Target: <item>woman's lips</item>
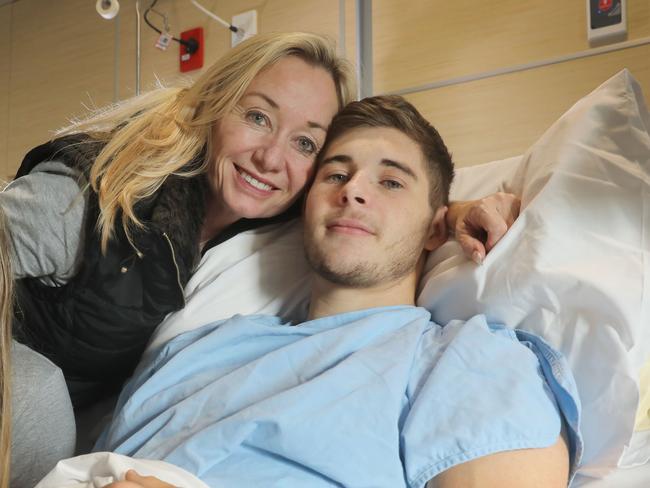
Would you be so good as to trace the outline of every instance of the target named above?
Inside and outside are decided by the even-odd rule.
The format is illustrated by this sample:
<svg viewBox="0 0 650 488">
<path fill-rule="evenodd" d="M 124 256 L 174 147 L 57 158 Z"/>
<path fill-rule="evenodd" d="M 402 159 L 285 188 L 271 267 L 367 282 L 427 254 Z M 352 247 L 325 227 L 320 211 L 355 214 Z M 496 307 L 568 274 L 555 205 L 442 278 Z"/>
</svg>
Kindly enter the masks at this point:
<svg viewBox="0 0 650 488">
<path fill-rule="evenodd" d="M 278 188 L 271 183 L 271 182 L 251 173 L 236 165 L 234 165 L 236 170 L 239 181 L 247 187 L 258 192 L 265 195 L 269 194 Z"/>
</svg>

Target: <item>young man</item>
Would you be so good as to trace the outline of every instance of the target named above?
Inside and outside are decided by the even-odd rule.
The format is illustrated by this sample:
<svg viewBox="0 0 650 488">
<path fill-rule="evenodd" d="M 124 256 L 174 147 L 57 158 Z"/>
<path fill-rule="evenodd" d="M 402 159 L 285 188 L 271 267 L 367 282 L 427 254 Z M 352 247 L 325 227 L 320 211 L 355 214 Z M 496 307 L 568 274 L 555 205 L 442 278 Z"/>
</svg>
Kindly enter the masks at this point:
<svg viewBox="0 0 650 488">
<path fill-rule="evenodd" d="M 214 487 L 305 486 L 423 486 L 431 479 L 435 487 L 565 487 L 580 458 L 579 405 L 573 381 L 561 357 L 536 337 L 487 323 L 483 316 L 441 327 L 431 322 L 428 311 L 414 306 L 417 281 L 425 255 L 446 240 L 445 217 L 453 168 L 447 149 L 434 128 L 409 104 L 399 97 L 377 97 L 350 104 L 333 120 L 306 203 L 304 215 L 306 254 L 314 272 L 309 321 L 299 324 L 284 324 L 273 316 L 236 317 L 182 335 L 165 345 L 154 360 L 140 368 L 121 396 L 115 418 L 96 447 L 136 457 L 158 459 L 180 466 Z"/>
</svg>

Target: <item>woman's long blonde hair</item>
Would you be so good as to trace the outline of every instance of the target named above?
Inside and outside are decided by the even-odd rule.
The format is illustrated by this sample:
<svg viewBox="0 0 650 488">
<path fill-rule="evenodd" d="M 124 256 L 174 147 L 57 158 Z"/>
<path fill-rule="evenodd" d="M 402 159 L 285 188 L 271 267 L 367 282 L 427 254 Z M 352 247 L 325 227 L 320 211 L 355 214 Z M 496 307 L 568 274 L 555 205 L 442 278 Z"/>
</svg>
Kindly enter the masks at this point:
<svg viewBox="0 0 650 488">
<path fill-rule="evenodd" d="M 297 56 L 311 64 L 323 67 L 331 74 L 336 86 L 340 109 L 351 100 L 354 92 L 353 72 L 346 60 L 338 56 L 332 43 L 321 36 L 307 33 L 274 33 L 255 36 L 231 50 L 213 65 L 188 88 L 160 88 L 103 111 L 99 111 L 61 132 L 65 134 L 84 132 L 107 143 L 90 169 L 90 185 L 97 192 L 101 211 L 97 226 L 101 233 L 102 250 L 105 250 L 121 211 L 121 223 L 129 239 L 132 226 L 143 227 L 134 210 L 134 205 L 139 201 L 155 194 L 170 174 L 190 177 L 206 171 L 212 154 L 211 137 L 213 124 L 232 111 L 253 79 L 259 72 L 288 55 Z M 203 161 L 195 161 L 205 151 L 206 156 Z M 193 160 L 196 164 L 187 166 Z"/>
<path fill-rule="evenodd" d="M 13 278 L 10 261 L 11 257 L 10 246 L 4 215 L 0 207 L 0 488 L 8 488 L 10 476 L 11 415 L 11 370 L 10 366 L 11 346 L 11 329 L 13 294 Z"/>
</svg>

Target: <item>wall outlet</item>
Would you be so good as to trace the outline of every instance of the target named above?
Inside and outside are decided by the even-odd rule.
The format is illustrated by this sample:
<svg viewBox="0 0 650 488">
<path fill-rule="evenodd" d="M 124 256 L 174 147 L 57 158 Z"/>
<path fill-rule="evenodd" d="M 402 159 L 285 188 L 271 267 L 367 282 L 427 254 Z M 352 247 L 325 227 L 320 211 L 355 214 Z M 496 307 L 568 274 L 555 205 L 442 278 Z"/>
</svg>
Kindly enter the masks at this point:
<svg viewBox="0 0 650 488">
<path fill-rule="evenodd" d="M 626 7 L 627 0 L 586 0 L 587 8 L 587 28 L 588 38 L 590 45 L 594 46 L 622 41 L 626 39 L 627 35 L 627 26 Z"/>
<path fill-rule="evenodd" d="M 250 10 L 234 16 L 233 15 L 231 24 L 241 30 L 231 33 L 231 47 L 235 46 L 244 40 L 257 34 L 257 10 Z"/>
</svg>

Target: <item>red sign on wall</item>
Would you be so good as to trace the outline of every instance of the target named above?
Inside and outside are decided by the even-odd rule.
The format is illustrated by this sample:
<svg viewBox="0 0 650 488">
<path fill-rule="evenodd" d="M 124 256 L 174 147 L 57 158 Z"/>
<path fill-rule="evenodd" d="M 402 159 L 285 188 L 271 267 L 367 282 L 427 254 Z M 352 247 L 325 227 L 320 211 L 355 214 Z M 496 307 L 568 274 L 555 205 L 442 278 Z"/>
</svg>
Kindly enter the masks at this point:
<svg viewBox="0 0 650 488">
<path fill-rule="evenodd" d="M 188 47 L 185 43 L 180 45 L 180 72 L 187 72 L 192 70 L 199 69 L 203 66 L 204 51 L 203 28 L 199 27 L 181 33 L 181 40 L 186 41 L 191 43 L 192 47 Z"/>
</svg>

